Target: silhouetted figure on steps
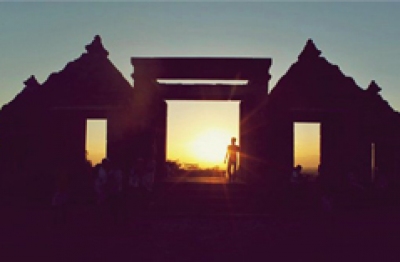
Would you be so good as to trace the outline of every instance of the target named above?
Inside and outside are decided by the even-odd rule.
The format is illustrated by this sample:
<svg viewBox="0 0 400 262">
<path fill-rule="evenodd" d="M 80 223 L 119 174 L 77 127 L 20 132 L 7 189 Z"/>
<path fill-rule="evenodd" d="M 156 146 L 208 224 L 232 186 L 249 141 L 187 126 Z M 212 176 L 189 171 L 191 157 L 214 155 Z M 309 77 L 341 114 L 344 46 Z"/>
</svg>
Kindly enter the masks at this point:
<svg viewBox="0 0 400 262">
<path fill-rule="evenodd" d="M 103 159 L 101 164 L 98 170 L 97 176 L 95 182 L 95 190 L 97 194 L 97 205 L 101 206 L 102 205 L 103 205 L 107 197 L 107 183 L 108 175 L 110 171 L 110 164 L 108 159 Z"/>
<path fill-rule="evenodd" d="M 149 193 L 145 185 L 147 168 L 147 163 L 146 159 L 142 158 L 137 158 L 134 164 L 133 188 L 134 194 L 134 200 L 136 207 L 137 208 L 141 211 L 143 211 L 147 206 L 148 193 Z"/>
<path fill-rule="evenodd" d="M 231 144 L 229 145 L 228 146 L 224 161 L 225 164 L 227 160 L 227 170 L 228 178 L 229 182 L 232 182 L 236 177 L 237 165 L 238 155 L 240 151 L 240 147 L 235 144 L 236 143 L 236 139 L 237 138 L 233 137 L 231 139 Z"/>
<path fill-rule="evenodd" d="M 110 171 L 108 175 L 107 182 L 107 190 L 108 194 L 107 198 L 112 218 L 115 224 L 116 223 L 122 222 L 126 221 L 126 214 L 124 185 L 123 186 L 124 180 L 124 173 L 122 169 L 117 165 L 112 163 L 111 166 Z"/>
</svg>

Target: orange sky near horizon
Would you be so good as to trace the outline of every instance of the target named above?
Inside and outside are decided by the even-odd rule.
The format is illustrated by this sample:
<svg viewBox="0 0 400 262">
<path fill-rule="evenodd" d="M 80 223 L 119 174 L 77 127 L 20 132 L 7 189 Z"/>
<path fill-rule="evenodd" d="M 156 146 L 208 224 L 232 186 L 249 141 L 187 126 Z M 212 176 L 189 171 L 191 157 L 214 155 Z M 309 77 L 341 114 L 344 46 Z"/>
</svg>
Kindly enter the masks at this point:
<svg viewBox="0 0 400 262">
<path fill-rule="evenodd" d="M 295 122 L 293 127 L 294 129 L 294 161 L 293 166 L 301 165 L 304 172 L 311 171 L 316 171 L 320 162 L 320 123 L 307 123 Z"/>
<path fill-rule="evenodd" d="M 167 101 L 168 106 L 167 135 L 167 159 L 189 164 L 197 164 L 202 168 L 209 168 L 217 166 L 224 169 L 224 159 L 227 147 L 230 142 L 231 137 L 236 137 L 239 145 L 239 101 Z"/>
<path fill-rule="evenodd" d="M 177 160 L 181 163 L 197 164 L 203 168 L 208 168 L 216 166 L 220 168 L 226 168 L 223 162 L 227 146 L 230 142 L 230 138 L 233 136 L 237 138 L 237 144 L 240 145 L 239 136 L 239 102 L 217 101 L 206 101 L 202 102 L 196 101 L 168 101 L 167 145 L 167 159 L 172 160 Z M 293 124 L 294 132 L 294 165 L 301 164 L 304 171 L 315 171 L 320 163 L 320 123 L 307 123 L 297 122 Z M 191 115 L 190 119 L 186 115 Z"/>
<path fill-rule="evenodd" d="M 240 145 L 239 134 L 239 101 L 167 101 L 168 105 L 167 134 L 167 159 L 177 161 L 182 164 L 195 164 L 202 168 L 212 168 L 217 166 L 222 169 L 225 169 L 224 159 L 227 146 L 230 142 L 231 137 L 237 137 L 237 144 Z M 304 171 L 317 169 L 320 159 L 320 123 L 304 123 L 296 122 L 293 127 L 294 129 L 294 166 L 298 164 L 303 166 Z M 88 154 L 87 157 L 94 165 L 100 162 L 106 155 L 106 120 L 94 119 L 88 119 L 87 124 L 86 149 Z"/>
<path fill-rule="evenodd" d="M 171 160 L 177 160 L 181 163 L 197 164 L 203 168 L 208 168 L 216 166 L 220 168 L 225 168 L 223 161 L 226 152 L 226 148 L 229 143 L 232 136 L 239 138 L 239 102 L 193 102 L 189 101 L 185 102 L 170 102 L 168 104 L 168 111 L 167 158 Z M 294 161 L 293 166 L 298 164 L 302 165 L 304 172 L 315 172 L 320 162 L 320 123 L 307 123 L 297 122 L 293 124 L 294 132 Z M 182 108 L 191 108 L 193 117 L 189 120 L 185 116 L 187 112 L 183 111 Z M 218 110 L 213 111 L 215 106 L 219 106 Z M 199 118 L 204 121 L 198 121 Z"/>
<path fill-rule="evenodd" d="M 96 119 L 88 119 L 86 123 L 86 143 L 87 159 L 94 165 L 101 162 L 102 159 L 106 157 L 106 150 L 107 132 L 106 128 L 107 122 L 106 120 Z"/>
</svg>

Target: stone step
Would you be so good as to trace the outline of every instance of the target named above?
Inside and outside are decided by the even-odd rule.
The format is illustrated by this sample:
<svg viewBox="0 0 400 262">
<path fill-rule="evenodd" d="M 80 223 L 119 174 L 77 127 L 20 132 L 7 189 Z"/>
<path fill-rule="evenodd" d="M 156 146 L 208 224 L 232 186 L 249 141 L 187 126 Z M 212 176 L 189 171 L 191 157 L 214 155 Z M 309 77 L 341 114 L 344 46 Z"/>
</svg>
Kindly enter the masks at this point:
<svg viewBox="0 0 400 262">
<path fill-rule="evenodd" d="M 240 183 L 234 183 L 230 184 L 222 183 L 162 183 L 156 185 L 150 206 L 151 212 L 162 214 L 189 214 L 193 215 L 208 214 L 222 214 L 245 213 L 257 212 L 259 206 L 250 189 L 246 184 Z"/>
</svg>

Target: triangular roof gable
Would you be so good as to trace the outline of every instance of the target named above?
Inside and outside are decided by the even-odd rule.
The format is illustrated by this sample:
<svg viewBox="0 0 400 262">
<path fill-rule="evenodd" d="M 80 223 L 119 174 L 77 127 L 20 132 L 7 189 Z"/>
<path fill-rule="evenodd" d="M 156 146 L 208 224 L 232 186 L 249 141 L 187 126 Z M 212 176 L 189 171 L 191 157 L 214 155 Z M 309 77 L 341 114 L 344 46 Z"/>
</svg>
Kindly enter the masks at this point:
<svg viewBox="0 0 400 262">
<path fill-rule="evenodd" d="M 269 96 L 269 106 L 278 110 L 307 111 L 307 110 L 332 112 L 359 112 L 357 114 L 368 127 L 370 129 L 386 135 L 393 134 L 397 135 L 400 130 L 400 114 L 394 110 L 380 94 L 381 89 L 373 80 L 366 90 L 359 87 L 352 78 L 343 74 L 339 67 L 328 62 L 325 58 L 321 57 L 321 51 L 317 49 L 312 40 L 308 40 L 306 45 L 300 54 L 297 62 L 292 65 L 284 76 L 279 80 Z"/>
<path fill-rule="evenodd" d="M 94 40 L 86 48 L 87 52 L 83 54 L 77 59 L 67 64 L 65 68 L 60 72 L 51 74 L 47 80 L 43 83 L 42 87 L 44 91 L 49 98 L 54 106 L 89 106 L 114 105 L 125 104 L 132 93 L 132 87 L 119 71 L 108 58 L 108 51 L 103 47 L 100 36 L 95 36 Z"/>
<path fill-rule="evenodd" d="M 375 81 L 371 81 L 371 82 L 365 92 L 364 106 L 363 109 L 367 119 L 367 123 L 373 127 L 375 133 L 380 133 L 383 137 L 388 136 L 392 133 L 398 140 L 398 134 L 400 131 L 400 113 L 396 111 L 391 107 L 387 101 L 383 99 L 379 93 L 381 89 Z"/>
<path fill-rule="evenodd" d="M 311 39 L 309 39 L 303 50 L 298 57 L 298 61 L 291 66 L 287 72 L 277 83 L 270 93 L 270 101 L 284 107 L 290 106 L 300 108 L 308 108 L 331 109 L 345 107 L 349 104 L 347 100 L 354 102 L 364 92 L 355 82 L 352 78 L 344 75 L 341 71 L 339 67 L 328 62 L 321 54 Z"/>
<path fill-rule="evenodd" d="M 28 112 L 32 109 L 37 109 L 44 110 L 52 107 L 95 106 L 111 106 L 126 105 L 132 94 L 132 87 L 128 82 L 108 58 L 108 51 L 103 47 L 100 36 L 95 36 L 94 40 L 86 48 L 87 52 L 82 54 L 79 58 L 67 64 L 61 71 L 51 74 L 43 84 L 39 84 L 33 75 L 25 82 L 25 87 L 15 98 L 2 108 L 2 116 L 6 111 L 10 113 L 19 111 Z"/>
</svg>

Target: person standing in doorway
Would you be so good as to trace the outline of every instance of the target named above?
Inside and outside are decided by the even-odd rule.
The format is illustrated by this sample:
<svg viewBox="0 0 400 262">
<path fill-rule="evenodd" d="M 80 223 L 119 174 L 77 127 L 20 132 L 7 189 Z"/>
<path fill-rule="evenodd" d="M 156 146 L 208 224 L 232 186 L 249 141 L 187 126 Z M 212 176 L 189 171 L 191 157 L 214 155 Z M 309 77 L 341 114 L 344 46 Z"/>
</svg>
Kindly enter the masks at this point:
<svg viewBox="0 0 400 262">
<path fill-rule="evenodd" d="M 240 150 L 239 146 L 234 143 L 236 143 L 236 139 L 237 138 L 233 137 L 231 139 L 231 144 L 227 146 L 227 150 L 224 161 L 225 164 L 227 160 L 227 170 L 228 178 L 229 182 L 232 182 L 236 175 L 237 167 L 238 153 L 239 155 Z"/>
</svg>

